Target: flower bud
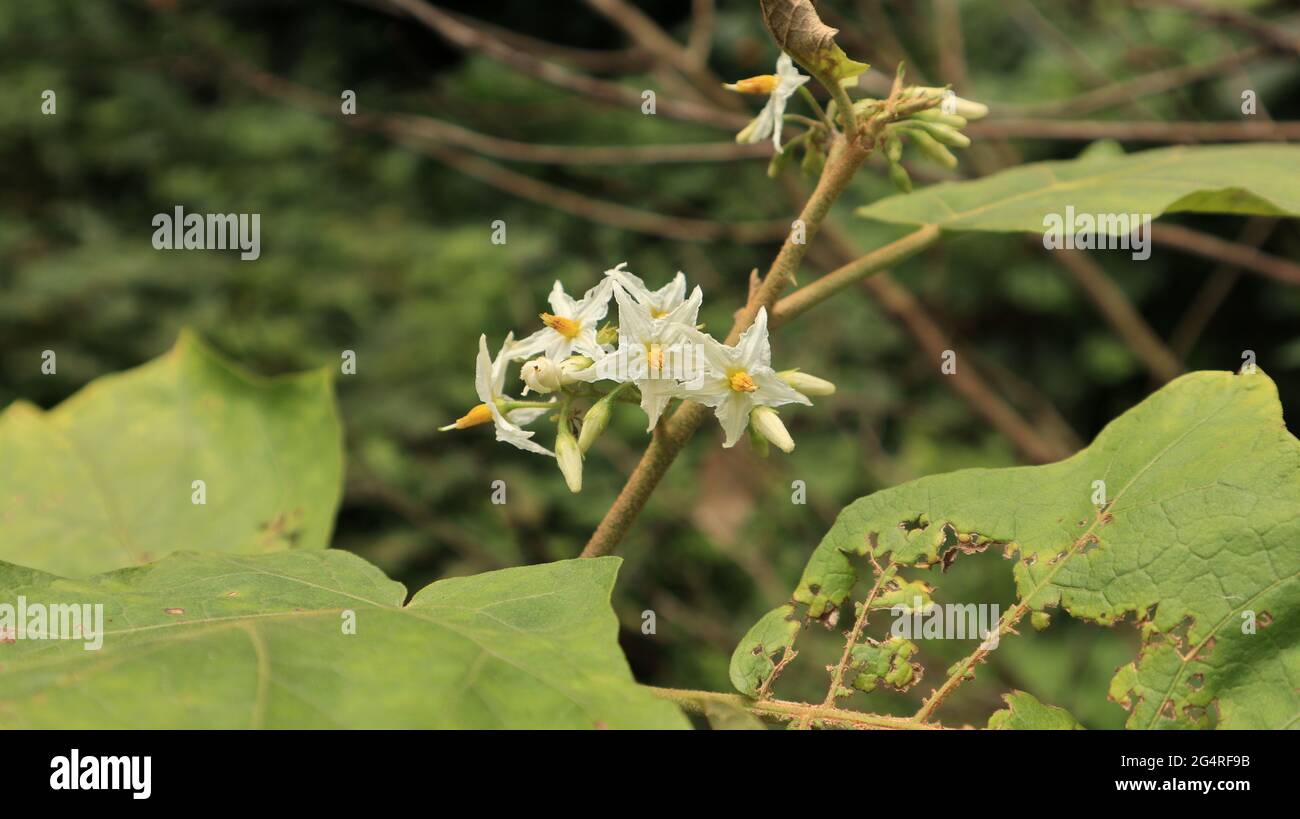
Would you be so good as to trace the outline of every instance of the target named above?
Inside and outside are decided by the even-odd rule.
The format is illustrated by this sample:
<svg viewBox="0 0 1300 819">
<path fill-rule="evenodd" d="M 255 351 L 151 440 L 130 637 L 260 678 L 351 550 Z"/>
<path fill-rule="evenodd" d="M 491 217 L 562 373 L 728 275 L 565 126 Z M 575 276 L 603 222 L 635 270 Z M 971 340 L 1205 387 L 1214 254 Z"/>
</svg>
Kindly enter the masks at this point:
<svg viewBox="0 0 1300 819">
<path fill-rule="evenodd" d="M 590 357 L 583 355 L 572 355 L 560 363 L 560 376 L 562 385 L 571 383 L 575 380 L 573 374 L 591 367 L 594 362 Z"/>
<path fill-rule="evenodd" d="M 558 464 L 570 491 L 574 493 L 579 493 L 582 487 L 583 457 L 577 442 L 567 428 L 567 421 L 560 419 L 560 432 L 557 438 L 555 450 Z"/>
<path fill-rule="evenodd" d="M 833 395 L 837 387 L 830 381 L 795 370 L 788 370 L 778 373 L 779 377 L 798 392 L 808 396 L 826 396 Z"/>
<path fill-rule="evenodd" d="M 795 444 L 775 409 L 765 406 L 758 406 L 751 412 L 750 421 L 753 427 L 761 436 L 784 452 L 789 453 L 794 449 Z"/>
<path fill-rule="evenodd" d="M 607 396 L 596 402 L 587 412 L 584 417 L 578 439 L 579 448 L 583 454 L 588 451 L 596 439 L 601 435 L 608 425 L 612 413 L 610 405 L 611 401 Z"/>
<path fill-rule="evenodd" d="M 573 377 L 565 372 L 562 365 L 544 357 L 540 357 L 526 362 L 520 369 L 520 376 L 526 385 L 525 394 L 530 390 L 539 393 L 549 393 L 559 389 L 564 385 L 573 382 Z"/>
</svg>

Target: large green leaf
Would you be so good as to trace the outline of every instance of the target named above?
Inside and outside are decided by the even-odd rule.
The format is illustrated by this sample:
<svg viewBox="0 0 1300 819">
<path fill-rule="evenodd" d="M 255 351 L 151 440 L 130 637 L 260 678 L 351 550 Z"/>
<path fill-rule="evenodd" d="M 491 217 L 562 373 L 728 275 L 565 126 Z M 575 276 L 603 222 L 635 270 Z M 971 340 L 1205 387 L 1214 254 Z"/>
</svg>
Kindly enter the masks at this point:
<svg viewBox="0 0 1300 819">
<path fill-rule="evenodd" d="M 1245 144 L 1225 146 L 1179 146 L 1124 155 L 1093 155 L 1072 160 L 1031 163 L 975 180 L 935 185 L 913 193 L 888 197 L 857 210 L 858 215 L 889 222 L 916 225 L 934 224 L 951 231 L 1044 232 L 1044 216 L 1071 207 L 1079 214 L 1138 213 L 1153 216 L 1176 212 L 1202 212 L 1300 216 L 1300 145 Z"/>
<path fill-rule="evenodd" d="M 151 561 L 178 549 L 248 553 L 327 547 L 342 486 L 342 432 L 333 401 L 331 375 L 325 370 L 267 380 L 240 372 L 204 346 L 194 335 L 185 332 L 167 355 L 134 370 L 100 378 L 48 413 L 21 401 L 0 413 L 0 559 L 63 575 L 81 576 Z M 195 503 L 195 481 L 203 481 L 204 504 Z"/>
<path fill-rule="evenodd" d="M 687 726 L 678 709 L 636 686 L 617 643 L 617 620 L 608 602 L 620 559 L 571 560 L 439 581 L 423 589 L 405 606 L 405 589 L 362 559 L 342 551 L 296 551 L 254 556 L 184 552 L 151 564 L 76 581 L 0 563 L 0 604 L 104 604 L 103 647 L 86 651 L 81 641 L 16 639 L 17 623 L 8 623 L 10 639 L 0 642 L 0 726 L 52 728 L 409 727 L 649 728 Z M 356 633 L 345 633 L 352 613 Z"/>
<path fill-rule="evenodd" d="M 1014 574 L 1020 598 L 1032 613 L 1059 606 L 1073 616 L 1108 626 L 1130 614 L 1141 622 L 1143 646 L 1136 663 L 1119 670 L 1111 686 L 1112 698 L 1131 709 L 1129 727 L 1288 727 L 1300 720 L 1300 506 L 1300 443 L 1285 428 L 1275 386 L 1266 375 L 1199 372 L 1178 378 L 1106 427 L 1091 446 L 1062 462 L 1041 466 L 993 470 L 977 469 L 924 478 L 859 499 L 845 508 L 811 557 L 792 600 L 815 618 L 826 616 L 848 597 L 859 576 L 851 556 L 871 553 L 875 560 L 918 566 L 944 566 L 962 552 L 997 546 L 1016 559 Z M 733 682 L 751 696 L 771 671 L 770 657 L 786 647 L 796 631 L 781 625 L 795 610 L 788 603 L 761 619 L 736 649 L 732 664 Z M 1098 482 L 1104 482 L 1104 503 L 1096 504 Z"/>
</svg>

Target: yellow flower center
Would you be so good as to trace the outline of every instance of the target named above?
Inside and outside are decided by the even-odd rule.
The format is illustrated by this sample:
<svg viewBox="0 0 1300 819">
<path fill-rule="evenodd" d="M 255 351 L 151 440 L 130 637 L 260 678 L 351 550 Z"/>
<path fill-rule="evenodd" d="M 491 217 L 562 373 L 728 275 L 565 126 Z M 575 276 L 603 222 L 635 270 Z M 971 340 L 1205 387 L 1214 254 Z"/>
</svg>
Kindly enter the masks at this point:
<svg viewBox="0 0 1300 819">
<path fill-rule="evenodd" d="M 578 322 L 568 318 L 547 313 L 541 313 L 540 318 L 545 325 L 565 337 L 571 339 L 575 338 L 579 334 L 580 328 Z"/>
<path fill-rule="evenodd" d="M 739 392 L 753 392 L 757 389 L 756 385 L 748 373 L 743 370 L 737 370 L 729 375 L 728 379 L 730 388 L 734 391 Z"/>
<path fill-rule="evenodd" d="M 462 417 L 455 422 L 455 429 L 463 429 L 487 423 L 492 422 L 492 416 L 487 404 L 478 404 Z"/>
<path fill-rule="evenodd" d="M 649 312 L 651 317 L 656 319 L 664 317 L 668 311 L 655 308 L 650 308 Z"/>
<path fill-rule="evenodd" d="M 725 87 L 741 93 L 763 95 L 771 94 L 778 84 L 778 76 L 768 74 L 747 78 Z"/>
<path fill-rule="evenodd" d="M 646 345 L 647 355 L 647 360 L 649 367 L 652 372 L 662 372 L 664 365 L 664 352 L 660 344 L 656 343 L 650 343 Z"/>
</svg>

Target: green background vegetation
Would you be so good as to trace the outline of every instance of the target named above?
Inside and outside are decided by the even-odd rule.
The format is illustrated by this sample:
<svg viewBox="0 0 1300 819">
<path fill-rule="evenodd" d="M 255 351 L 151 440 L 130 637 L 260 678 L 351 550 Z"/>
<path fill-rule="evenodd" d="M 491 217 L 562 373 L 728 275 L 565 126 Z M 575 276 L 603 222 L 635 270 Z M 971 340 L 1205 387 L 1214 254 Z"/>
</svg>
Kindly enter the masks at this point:
<svg viewBox="0 0 1300 819">
<path fill-rule="evenodd" d="M 707 293 L 701 320 L 722 331 L 744 298 L 749 270 L 769 265 L 777 242 L 686 242 L 591 222 L 484 184 L 428 153 L 261 94 L 233 75 L 216 54 L 233 55 L 330 97 L 355 89 L 361 113 L 419 112 L 487 134 L 543 144 L 632 145 L 731 140 L 726 131 L 593 102 L 536 81 L 479 54 L 462 54 L 424 27 L 360 2 L 91 3 L 51 0 L 0 6 L 0 407 L 21 396 L 49 408 L 97 376 L 138 365 L 166 351 L 187 325 L 243 365 L 266 375 L 337 364 L 342 350 L 356 350 L 359 370 L 336 383 L 347 437 L 347 482 L 334 545 L 358 553 L 413 589 L 440 578 L 575 556 L 631 469 L 645 440 L 639 411 L 623 411 L 587 459 L 584 493 L 570 496 L 553 463 L 494 443 L 483 429 L 447 435 L 435 431 L 473 404 L 473 361 L 481 331 L 494 352 L 507 331 L 530 332 L 554 279 L 580 292 L 621 260 L 655 287 L 681 269 Z M 774 337 L 775 362 L 834 379 L 838 394 L 784 415 L 799 448 L 761 460 L 744 444 L 725 452 L 712 425 L 689 446 L 620 550 L 626 559 L 614 595 L 626 652 L 639 681 L 727 692 L 730 650 L 756 617 L 788 597 L 809 554 L 840 508 L 859 496 L 924 474 L 1022 463 L 1016 449 L 952 390 L 906 329 L 859 287 Z M 1044 434 L 1085 441 L 1157 384 L 1060 265 L 1020 236 L 953 237 L 893 272 L 969 361 Z M 1068 99 L 1104 83 L 1207 60 L 1251 44 L 1249 37 L 1174 10 L 1136 10 L 1125 2 L 1039 2 L 1048 30 L 1020 3 L 962 3 L 965 95 L 1003 109 Z M 1126 714 L 1104 696 L 1115 667 L 1131 660 L 1138 641 L 1130 623 L 1104 629 L 1059 618 L 1045 633 L 1005 639 L 986 668 L 945 707 L 944 722 L 982 724 L 1010 686 L 1067 709 L 1089 727 L 1119 727 Z M 738 162 L 615 166 L 503 165 L 595 199 L 672 216 L 730 223 L 794 218 L 786 185 L 807 186 L 793 167 L 784 183 L 768 179 L 764 158 Z M 1285 411 L 1300 407 L 1300 291 L 1248 272 L 1239 277 L 1182 358 L 1187 369 L 1235 369 L 1248 348 L 1278 384 Z M 1251 87 L 1273 119 L 1300 119 L 1300 75 L 1294 54 L 1262 56 L 1212 78 L 1087 115 L 1092 119 L 1240 120 L 1239 91 Z M 954 46 L 928 3 L 823 2 L 847 52 L 890 73 L 898 52 L 873 15 L 888 19 L 918 78 L 943 82 L 942 52 Z M 625 35 L 582 3 L 447 3 L 495 24 L 573 48 L 619 50 L 628 65 L 596 72 L 670 99 L 677 92 L 627 46 Z M 1158 244 L 1151 260 L 1137 265 L 1122 252 L 1093 254 L 1158 335 L 1169 340 L 1218 264 Z M 187 211 L 261 213 L 262 258 L 242 263 L 236 253 L 154 251 L 150 219 L 180 203 Z M 717 16 L 709 68 L 728 80 L 768 71 L 776 55 L 753 3 L 726 3 Z M 941 583 L 939 602 L 1012 602 L 1012 575 L 998 554 L 961 558 Z M 854 707 L 909 714 L 947 666 L 975 643 L 922 644 L 926 679 L 906 695 L 859 695 Z M 862 173 L 836 214 L 864 249 L 899 235 L 900 229 L 851 219 L 850 208 L 892 192 L 881 166 Z M 1074 157 L 1084 141 L 1016 140 L 961 159 L 967 175 L 995 161 Z M 782 695 L 820 700 L 825 679 L 814 660 L 782 678 Z M 684 40 L 690 2 L 637 3 Z M 1261 246 L 1276 257 L 1300 258 L 1300 230 L 1282 221 Z M 1173 221 L 1233 240 L 1246 218 L 1174 217 Z M 832 633 L 811 635 L 805 649 L 831 663 L 843 643 Z M 57 90 L 58 115 L 40 116 L 40 93 Z M 489 484 L 505 479 L 510 502 L 492 506 Z M 791 481 L 807 482 L 808 505 L 790 504 Z M 57 375 L 40 374 L 42 350 L 58 352 Z M 657 612 L 657 635 L 641 634 L 641 611 Z M 492 221 L 507 222 L 507 244 L 490 242 Z M 1056 430 L 1049 403 L 1074 435 Z M 801 281 L 827 269 L 810 262 Z"/>
</svg>

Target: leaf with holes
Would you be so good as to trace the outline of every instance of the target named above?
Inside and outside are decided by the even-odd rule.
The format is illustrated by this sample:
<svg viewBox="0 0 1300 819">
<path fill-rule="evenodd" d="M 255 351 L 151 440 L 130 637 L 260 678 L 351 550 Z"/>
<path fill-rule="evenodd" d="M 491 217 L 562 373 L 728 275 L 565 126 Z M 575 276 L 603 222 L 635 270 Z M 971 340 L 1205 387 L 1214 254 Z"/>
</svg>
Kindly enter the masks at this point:
<svg viewBox="0 0 1300 819">
<path fill-rule="evenodd" d="M 269 380 L 242 373 L 186 332 L 168 354 L 135 370 L 100 378 L 48 413 L 21 401 L 0 413 L 0 559 L 67 576 L 80 576 L 149 562 L 180 548 L 208 551 L 265 553 L 291 548 L 326 548 L 342 489 L 342 433 L 333 398 L 331 374 L 323 370 Z"/>
<path fill-rule="evenodd" d="M 1015 691 L 1002 696 L 1008 707 L 993 713 L 988 722 L 988 728 L 996 730 L 1078 730 L 1084 728 L 1074 717 L 1062 708 L 1045 705 L 1028 693 L 1021 691 Z"/>
<path fill-rule="evenodd" d="M 974 469 L 925 478 L 859 499 L 844 509 L 809 561 L 791 602 L 764 617 L 738 645 L 732 664 L 733 683 L 753 697 L 775 670 L 770 657 L 793 646 L 802 618 L 832 618 L 859 580 L 854 555 L 889 564 L 878 577 L 896 585 L 895 567 L 945 567 L 960 555 L 999 546 L 1012 558 L 1019 602 L 1001 618 L 1004 634 L 1025 616 L 1058 607 L 1074 617 L 1107 626 L 1129 615 L 1141 625 L 1142 647 L 1135 662 L 1117 672 L 1110 696 L 1130 710 L 1129 727 L 1280 728 L 1300 722 L 1300 587 L 1300 443 L 1285 427 L 1275 385 L 1263 373 L 1198 372 L 1175 380 L 1107 426 L 1089 447 L 1066 460 L 1049 465 L 995 470 Z M 969 659 L 950 670 L 950 689 L 971 674 L 993 646 L 987 640 Z"/>
<path fill-rule="evenodd" d="M 938 184 L 910 194 L 890 196 L 857 210 L 858 216 L 906 225 L 937 225 L 945 231 L 1046 232 L 1048 214 L 1063 215 L 1069 206 L 1078 214 L 1149 214 L 1154 218 L 1166 213 L 1197 212 L 1300 216 L 1300 185 L 1296 184 L 1295 168 L 1300 167 L 1300 145 L 1251 144 L 1220 146 L 1179 146 L 1116 156 L 1091 155 L 1071 160 L 1031 163 L 975 180 Z M 1127 228 L 1111 229 L 1103 219 L 1097 225 L 1098 233 L 1128 233 Z"/>
<path fill-rule="evenodd" d="M 608 599 L 621 561 L 617 558 L 571 560 L 438 581 L 418 592 L 407 604 L 403 586 L 353 554 L 339 551 L 298 551 L 256 556 L 179 552 L 145 567 L 134 567 L 76 581 L 0 563 L 0 728 L 301 728 L 345 727 L 497 728 L 670 728 L 687 726 L 685 718 L 671 705 L 635 685 L 616 638 L 618 625 Z M 52 627 L 54 612 L 69 626 L 63 636 L 82 635 L 83 640 L 32 640 L 33 634 L 59 633 Z M 77 606 L 103 605 L 103 630 L 94 627 Z M 34 611 L 47 612 L 38 629 Z M 85 622 L 72 623 L 74 610 Z"/>
</svg>

